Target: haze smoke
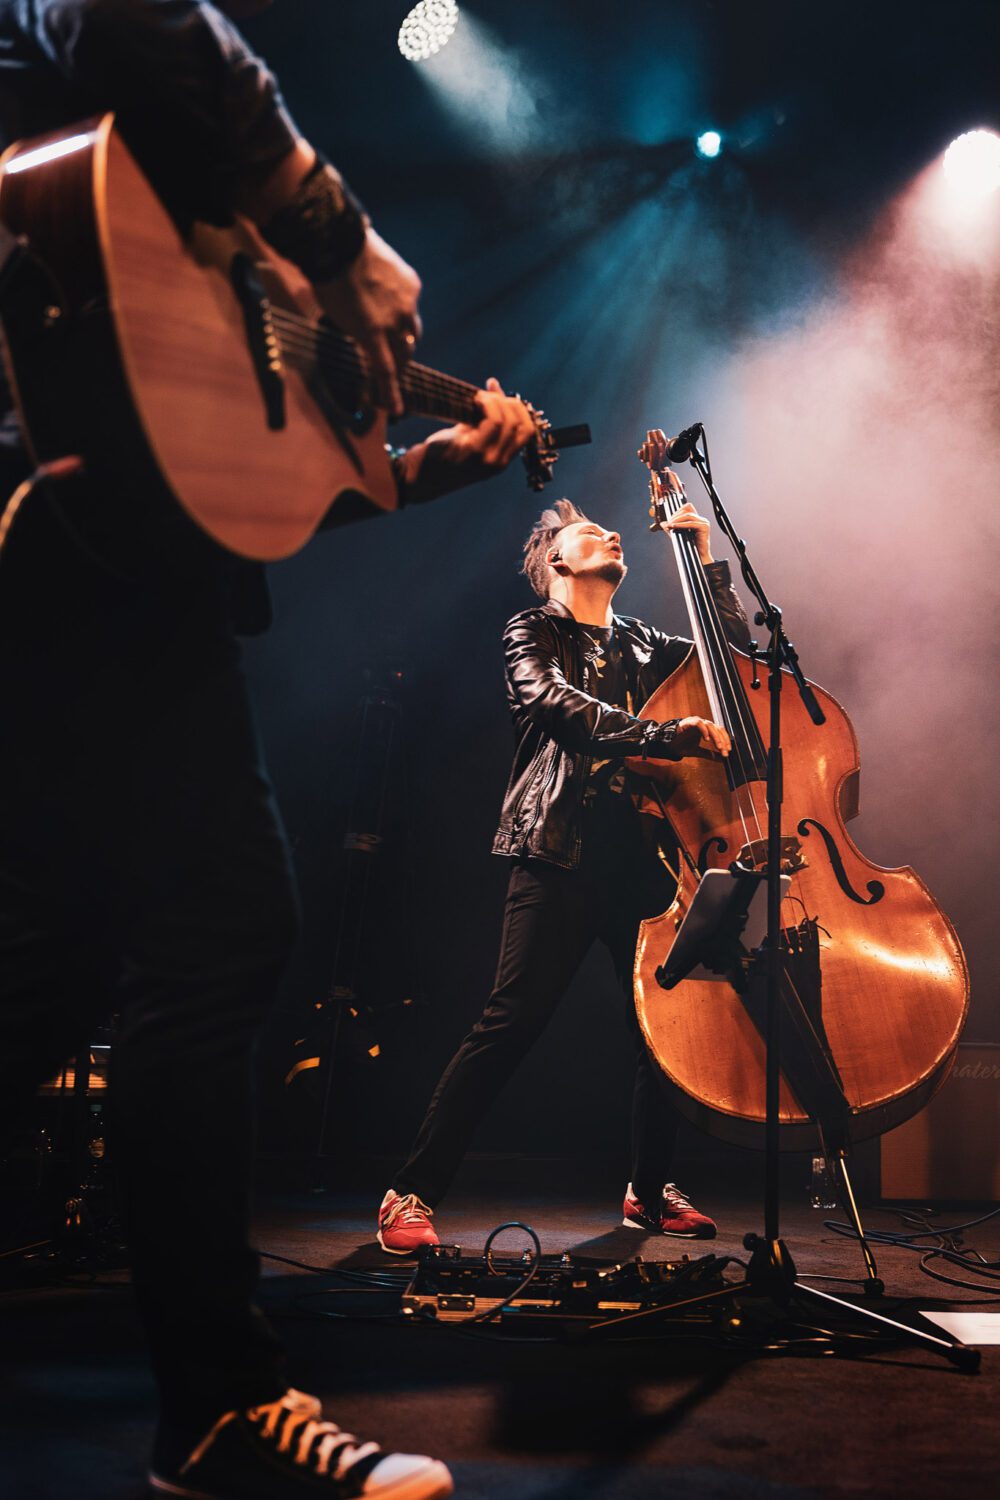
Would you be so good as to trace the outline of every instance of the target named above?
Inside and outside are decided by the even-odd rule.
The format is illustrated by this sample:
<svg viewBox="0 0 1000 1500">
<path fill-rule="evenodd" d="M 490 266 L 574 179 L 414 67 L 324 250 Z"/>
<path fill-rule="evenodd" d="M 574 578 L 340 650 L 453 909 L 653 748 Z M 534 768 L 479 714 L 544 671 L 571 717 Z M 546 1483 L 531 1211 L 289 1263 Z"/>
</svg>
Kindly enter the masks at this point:
<svg viewBox="0 0 1000 1500">
<path fill-rule="evenodd" d="M 716 473 L 766 583 L 784 607 L 806 671 L 844 702 L 858 730 L 862 757 L 862 817 L 852 830 L 864 853 L 885 864 L 912 862 L 947 911 L 957 914 L 966 949 L 981 952 L 971 1034 L 995 1030 L 997 1008 L 992 877 L 997 831 L 995 773 L 998 724 L 996 693 L 998 502 L 1000 498 L 1000 447 L 997 304 L 999 285 L 995 204 L 980 205 L 980 216 L 945 214 L 936 167 L 893 206 L 868 244 L 848 265 L 836 294 L 792 331 L 742 347 L 724 375 L 725 398 L 712 426 L 718 455 L 740 455 L 740 474 L 729 457 Z"/>
</svg>

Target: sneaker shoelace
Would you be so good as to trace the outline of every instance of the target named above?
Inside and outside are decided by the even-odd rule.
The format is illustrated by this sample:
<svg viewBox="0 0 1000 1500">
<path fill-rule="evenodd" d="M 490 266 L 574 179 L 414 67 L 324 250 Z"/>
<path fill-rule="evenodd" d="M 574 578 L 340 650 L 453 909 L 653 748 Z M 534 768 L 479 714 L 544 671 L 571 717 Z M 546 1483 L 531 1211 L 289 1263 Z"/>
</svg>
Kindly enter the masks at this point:
<svg viewBox="0 0 1000 1500">
<path fill-rule="evenodd" d="M 405 1223 L 419 1222 L 420 1219 L 433 1217 L 433 1210 L 423 1203 L 416 1194 L 411 1193 L 399 1196 L 386 1213 L 381 1226 L 384 1230 L 390 1228 L 398 1221 Z"/>
<path fill-rule="evenodd" d="M 664 1185 L 663 1198 L 668 1207 L 676 1211 L 682 1211 L 695 1212 L 693 1206 L 685 1194 L 672 1183 Z"/>
<path fill-rule="evenodd" d="M 234 1410 L 223 1415 L 189 1457 L 181 1469 L 182 1475 L 200 1461 L 223 1429 L 242 1414 L 263 1440 L 275 1443 L 278 1453 L 288 1454 L 297 1466 L 310 1467 L 317 1476 L 330 1476 L 331 1459 L 337 1458 L 332 1478 L 339 1481 L 358 1462 L 381 1451 L 375 1442 L 359 1442 L 352 1434 L 342 1431 L 336 1424 L 321 1419 L 321 1401 L 290 1388 L 279 1401 L 251 1408 L 242 1413 Z"/>
</svg>

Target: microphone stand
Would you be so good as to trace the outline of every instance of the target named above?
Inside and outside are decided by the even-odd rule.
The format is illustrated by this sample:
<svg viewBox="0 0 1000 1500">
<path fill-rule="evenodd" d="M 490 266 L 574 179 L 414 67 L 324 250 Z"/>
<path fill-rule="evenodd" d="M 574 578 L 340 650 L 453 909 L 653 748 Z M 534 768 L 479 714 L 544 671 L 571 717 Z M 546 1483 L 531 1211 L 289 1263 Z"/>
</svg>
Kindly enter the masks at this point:
<svg viewBox="0 0 1000 1500">
<path fill-rule="evenodd" d="M 784 631 L 781 608 L 770 600 L 748 557 L 745 542 L 737 534 L 714 483 L 703 424 L 695 424 L 668 445 L 668 458 L 679 463 L 688 460 L 698 473 L 720 527 L 736 551 L 743 580 L 760 606 L 753 619 L 770 633 L 767 653 L 770 725 L 766 786 L 768 805 L 767 854 L 767 932 L 765 944 L 766 1021 L 764 1234 L 748 1233 L 743 1242 L 752 1255 L 744 1284 L 731 1291 L 744 1290 L 769 1297 L 780 1305 L 788 1304 L 793 1294 L 837 1308 L 880 1326 L 886 1332 L 903 1333 L 936 1350 L 962 1370 L 978 1369 L 980 1353 L 956 1340 L 943 1339 L 802 1283 L 780 1233 L 780 1180 L 779 1101 L 781 1070 L 781 978 L 782 974 L 781 875 L 783 773 L 781 739 L 781 696 L 785 671 L 792 678 L 813 724 L 823 725 L 826 717 L 802 671 L 796 651 Z M 860 1219 L 845 1159 L 845 1142 L 838 1141 L 834 1155 L 843 1204 L 859 1240 L 867 1269 L 866 1295 L 880 1295 L 884 1292 Z M 817 1120 L 825 1155 L 827 1146 L 821 1120 Z M 694 1298 L 687 1304 L 689 1308 L 703 1299 Z"/>
<path fill-rule="evenodd" d="M 794 1279 L 794 1267 L 780 1236 L 780 1146 L 779 1141 L 781 934 L 781 821 L 783 790 L 781 735 L 782 668 L 788 669 L 811 720 L 819 727 L 826 717 L 803 673 L 795 649 L 785 633 L 781 608 L 770 600 L 748 556 L 745 541 L 738 536 L 713 480 L 707 440 L 701 423 L 687 432 L 691 448 L 689 462 L 696 470 L 710 500 L 717 523 L 736 551 L 743 580 L 760 606 L 754 617 L 755 624 L 766 628 L 770 637 L 767 653 L 770 720 L 766 780 L 768 811 L 766 883 L 767 887 L 766 988 L 765 1179 L 764 1234 L 746 1245 L 762 1263 L 759 1270 L 769 1281 Z"/>
</svg>

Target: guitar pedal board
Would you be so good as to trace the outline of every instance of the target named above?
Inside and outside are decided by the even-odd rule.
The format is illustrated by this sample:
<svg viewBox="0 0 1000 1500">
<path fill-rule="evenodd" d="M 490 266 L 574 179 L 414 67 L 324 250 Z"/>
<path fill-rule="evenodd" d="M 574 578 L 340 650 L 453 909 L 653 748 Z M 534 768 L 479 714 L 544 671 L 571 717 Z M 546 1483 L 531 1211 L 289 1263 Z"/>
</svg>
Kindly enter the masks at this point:
<svg viewBox="0 0 1000 1500">
<path fill-rule="evenodd" d="M 729 1259 L 709 1254 L 693 1260 L 686 1255 L 671 1261 L 647 1261 L 640 1257 L 617 1264 L 579 1258 L 569 1251 L 537 1257 L 531 1248 L 518 1255 L 465 1254 L 458 1245 L 425 1246 L 401 1303 L 404 1314 L 448 1323 L 479 1319 L 495 1313 L 502 1324 L 595 1323 L 622 1315 L 657 1309 L 704 1293 L 725 1290 L 722 1272 Z"/>
</svg>

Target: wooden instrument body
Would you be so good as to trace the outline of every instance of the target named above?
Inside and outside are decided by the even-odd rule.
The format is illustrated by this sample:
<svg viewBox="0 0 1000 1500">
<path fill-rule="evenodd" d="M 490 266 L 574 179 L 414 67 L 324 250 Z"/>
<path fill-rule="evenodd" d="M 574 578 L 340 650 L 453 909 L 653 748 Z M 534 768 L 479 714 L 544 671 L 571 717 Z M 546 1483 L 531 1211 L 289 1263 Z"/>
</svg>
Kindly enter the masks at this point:
<svg viewBox="0 0 1000 1500">
<path fill-rule="evenodd" d="M 284 423 L 277 431 L 267 423 L 260 379 L 231 273 L 234 256 L 244 255 L 255 268 L 271 306 L 313 321 L 320 315 L 310 288 L 297 269 L 276 255 L 247 221 L 222 231 L 199 223 L 184 240 L 105 115 L 76 130 L 17 144 L 0 160 L 0 218 L 12 233 L 26 238 L 31 263 L 15 306 L 4 306 L 3 327 L 12 381 L 35 462 L 79 453 L 93 473 L 148 501 L 156 492 L 178 503 L 201 529 L 234 553 L 260 560 L 283 558 L 304 545 L 334 503 L 344 506 L 343 520 L 396 508 L 396 486 L 385 450 L 386 414 L 372 407 L 360 426 L 349 421 L 353 413 L 326 409 L 316 400 L 317 363 L 301 334 L 292 332 L 282 353 Z"/>
<path fill-rule="evenodd" d="M 859 761 L 854 730 L 839 703 L 813 684 L 827 723 L 813 726 L 788 675 L 782 697 L 784 783 L 782 834 L 796 844 L 804 861 L 782 906 L 782 927 L 790 930 L 808 916 L 819 924 L 822 1026 L 849 1106 L 849 1135 L 857 1141 L 896 1126 L 924 1105 L 946 1075 L 967 1013 L 969 975 L 954 929 L 912 868 L 882 869 L 860 854 L 843 823 L 857 813 Z M 682 860 L 677 898 L 668 911 L 642 923 L 635 961 L 635 996 L 640 1024 L 680 1111 L 708 1132 L 737 1145 L 762 1147 L 765 1115 L 765 1050 L 762 1034 L 743 999 L 726 979 L 685 979 L 668 992 L 655 979 L 694 893 L 698 878 Z M 671 824 L 682 846 L 701 869 L 727 868 L 751 839 L 766 839 L 766 784 L 760 780 L 734 794 L 719 759 L 694 759 L 658 764 L 653 771 Z M 700 664 L 694 650 L 641 710 L 645 718 L 712 717 Z M 819 1143 L 815 1126 L 783 1074 L 780 1095 L 780 1138 L 785 1148 L 806 1149 Z M 752 689 L 753 669 L 748 657 L 732 649 L 734 666 L 765 746 L 768 740 L 769 703 L 766 682 Z M 746 825 L 750 793 L 760 826 Z M 651 764 L 638 762 L 631 769 L 649 777 Z"/>
</svg>

